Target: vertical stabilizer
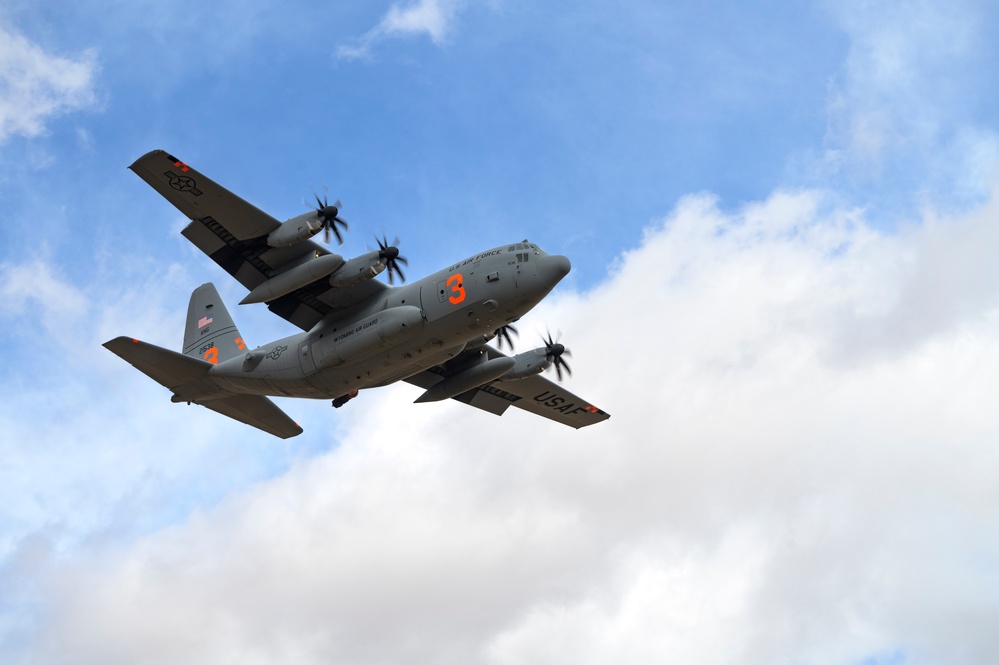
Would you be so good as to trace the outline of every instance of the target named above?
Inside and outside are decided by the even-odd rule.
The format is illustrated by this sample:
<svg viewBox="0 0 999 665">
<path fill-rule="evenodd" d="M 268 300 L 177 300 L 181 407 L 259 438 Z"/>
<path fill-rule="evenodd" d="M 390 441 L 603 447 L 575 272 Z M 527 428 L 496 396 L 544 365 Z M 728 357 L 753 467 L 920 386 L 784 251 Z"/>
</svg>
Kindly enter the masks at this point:
<svg viewBox="0 0 999 665">
<path fill-rule="evenodd" d="M 206 283 L 196 289 L 191 296 L 186 323 L 183 350 L 184 355 L 217 364 L 243 353 L 246 349 L 246 345 L 213 284 Z"/>
</svg>

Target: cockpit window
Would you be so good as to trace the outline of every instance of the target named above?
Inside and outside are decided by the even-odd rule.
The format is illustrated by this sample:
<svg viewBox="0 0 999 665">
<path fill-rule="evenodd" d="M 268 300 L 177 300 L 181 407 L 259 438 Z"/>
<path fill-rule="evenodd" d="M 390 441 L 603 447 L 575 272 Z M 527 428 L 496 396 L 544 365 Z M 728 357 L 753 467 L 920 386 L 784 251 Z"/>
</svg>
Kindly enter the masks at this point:
<svg viewBox="0 0 999 665">
<path fill-rule="evenodd" d="M 548 255 L 536 245 L 526 242 L 508 246 L 507 252 L 533 252 L 535 255 L 544 256 Z M 518 262 L 522 262 L 527 259 L 520 259 L 518 255 Z"/>
</svg>

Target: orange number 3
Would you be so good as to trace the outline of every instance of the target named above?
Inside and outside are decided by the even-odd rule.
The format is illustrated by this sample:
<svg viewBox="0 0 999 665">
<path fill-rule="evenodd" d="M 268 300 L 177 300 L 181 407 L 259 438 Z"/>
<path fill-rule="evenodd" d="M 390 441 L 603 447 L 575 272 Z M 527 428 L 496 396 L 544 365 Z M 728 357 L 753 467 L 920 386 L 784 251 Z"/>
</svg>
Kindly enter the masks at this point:
<svg viewBox="0 0 999 665">
<path fill-rule="evenodd" d="M 219 350 L 217 347 L 211 347 L 204 353 L 203 357 L 209 362 L 213 364 L 218 364 L 218 360 Z"/>
<path fill-rule="evenodd" d="M 447 299 L 453 304 L 458 304 L 464 301 L 466 293 L 463 287 L 463 279 L 461 274 L 457 273 L 447 279 L 446 284 L 451 287 L 452 294 Z"/>
</svg>

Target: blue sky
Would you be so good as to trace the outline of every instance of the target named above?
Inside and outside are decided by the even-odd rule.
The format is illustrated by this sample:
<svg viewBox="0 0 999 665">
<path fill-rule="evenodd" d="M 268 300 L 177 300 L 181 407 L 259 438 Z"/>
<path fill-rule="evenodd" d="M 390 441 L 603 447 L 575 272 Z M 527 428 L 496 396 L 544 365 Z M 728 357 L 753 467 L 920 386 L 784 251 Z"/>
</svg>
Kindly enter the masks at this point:
<svg viewBox="0 0 999 665">
<path fill-rule="evenodd" d="M 439 44 L 421 32 L 373 41 L 361 59 L 337 58 L 337 46 L 358 42 L 372 20 L 371 12 L 348 11 L 320 17 L 308 7 L 222 12 L 216 7 L 167 9 L 129 8 L 73 49 L 79 30 L 56 40 L 65 53 L 102 48 L 95 61 L 95 105 L 51 133 L 64 132 L 63 146 L 76 143 L 75 162 L 88 168 L 48 169 L 52 189 L 65 192 L 66 182 L 116 182 L 140 190 L 121 168 L 150 147 L 164 147 L 240 191 L 252 191 L 260 205 L 282 217 L 298 213 L 310 186 L 326 183 L 344 200 L 359 226 L 415 228 L 411 254 L 424 246 L 448 248 L 427 258 L 447 262 L 450 251 L 469 252 L 528 234 L 549 247 L 573 249 L 598 270 L 622 247 L 644 226 L 686 191 L 716 191 L 730 206 L 765 193 L 787 170 L 790 157 L 821 142 L 826 129 L 827 88 L 844 46 L 842 33 L 830 26 L 822 8 L 807 8 L 789 22 L 797 28 L 771 41 L 758 38 L 775 17 L 768 12 L 726 20 L 732 8 L 669 11 L 641 5 L 633 13 L 597 5 L 570 13 L 524 5 L 459 5 Z M 156 201 L 128 198 L 130 211 L 166 214 Z M 72 30 L 91 13 L 85 6 L 57 32 Z M 104 195 L 105 188 L 90 183 L 85 189 Z M 115 202 L 110 215 L 123 214 Z M 809 49 L 807 60 L 793 56 Z M 606 225 L 616 233 L 598 233 Z"/>
<path fill-rule="evenodd" d="M 3 400 L 0 419 L 0 662 L 91 662 L 643 662 L 974 663 L 995 652 L 998 477 L 996 395 L 999 276 L 996 270 L 999 165 L 997 9 L 987 2 L 628 3 L 421 0 L 395 3 L 7 3 L 0 11 L 0 169 Z M 300 214 L 314 189 L 341 198 L 351 227 L 342 253 L 361 254 L 376 234 L 398 235 L 413 278 L 483 249 L 526 237 L 573 260 L 573 273 L 521 326 L 520 348 L 544 328 L 561 329 L 573 353 L 573 389 L 603 404 L 613 419 L 577 434 L 517 416 L 500 420 L 453 405 L 414 405 L 407 386 L 384 389 L 335 412 L 324 403 L 281 401 L 306 434 L 281 442 L 201 409 L 170 404 L 165 391 L 99 347 L 121 333 L 178 348 L 189 292 L 204 281 L 216 282 L 244 335 L 257 344 L 292 332 L 262 306 L 236 307 L 245 292 L 178 234 L 186 220 L 125 167 L 153 148 L 164 148 L 280 219 Z"/>
</svg>

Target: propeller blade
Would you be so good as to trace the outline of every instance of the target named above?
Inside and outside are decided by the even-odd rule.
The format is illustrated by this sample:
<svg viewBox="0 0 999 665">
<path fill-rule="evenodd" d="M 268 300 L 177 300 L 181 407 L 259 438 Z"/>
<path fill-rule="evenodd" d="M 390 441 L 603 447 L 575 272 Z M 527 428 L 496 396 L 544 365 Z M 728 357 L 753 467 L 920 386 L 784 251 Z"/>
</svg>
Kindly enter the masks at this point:
<svg viewBox="0 0 999 665">
<path fill-rule="evenodd" d="M 510 333 L 519 336 L 517 329 L 512 324 L 508 324 L 501 327 L 495 331 L 497 339 L 497 344 L 500 349 L 502 349 L 505 342 L 512 351 L 514 346 Z"/>
<path fill-rule="evenodd" d="M 337 199 L 332 206 L 328 201 L 328 187 L 323 185 L 324 194 L 321 199 L 314 189 L 312 192 L 316 203 L 315 211 L 317 218 L 321 223 L 323 228 L 325 242 L 329 245 L 331 234 L 335 235 L 339 244 L 343 245 L 343 236 L 337 225 L 341 225 L 345 230 L 349 228 L 347 221 L 338 215 L 342 206 L 341 200 Z"/>
<path fill-rule="evenodd" d="M 408 261 L 404 257 L 400 256 L 399 251 L 397 246 L 400 242 L 397 235 L 390 245 L 383 229 L 382 237 L 374 236 L 379 249 L 379 257 L 385 264 L 389 283 L 394 285 L 394 276 L 397 274 L 402 282 L 405 282 L 405 276 L 399 264 L 408 265 Z"/>
<path fill-rule="evenodd" d="M 564 368 L 567 375 L 572 376 L 572 370 L 563 356 L 571 357 L 571 352 L 563 345 L 557 341 L 561 336 L 561 330 L 553 340 L 550 330 L 544 339 L 546 358 L 554 365 L 558 380 L 562 382 L 562 369 Z"/>
</svg>

